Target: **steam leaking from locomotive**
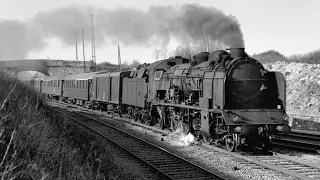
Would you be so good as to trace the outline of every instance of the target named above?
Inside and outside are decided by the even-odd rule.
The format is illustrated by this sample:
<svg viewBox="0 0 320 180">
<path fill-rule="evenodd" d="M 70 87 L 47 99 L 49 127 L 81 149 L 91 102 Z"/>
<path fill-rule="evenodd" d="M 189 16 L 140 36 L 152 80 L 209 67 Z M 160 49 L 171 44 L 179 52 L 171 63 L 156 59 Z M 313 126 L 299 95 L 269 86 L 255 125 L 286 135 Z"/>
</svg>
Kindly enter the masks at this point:
<svg viewBox="0 0 320 180">
<path fill-rule="evenodd" d="M 173 36 L 181 42 L 197 43 L 205 38 L 221 42 L 228 47 L 244 47 L 243 35 L 240 28 L 240 25 L 235 17 L 230 15 L 228 16 L 221 11 L 213 7 L 206 7 L 194 4 L 185 4 L 178 7 L 172 6 L 151 6 L 147 12 L 130 8 L 126 9 L 122 8 L 114 10 L 98 9 L 95 10 L 95 25 L 96 41 L 97 45 L 105 43 L 104 38 L 110 39 L 128 45 L 144 45 L 148 46 L 157 43 L 161 43 L 164 48 Z M 89 16 L 91 7 L 74 5 L 56 9 L 47 12 L 40 12 L 27 22 L 15 22 L 7 20 L 3 20 L 0 24 L 0 28 L 3 32 L 0 34 L 1 40 L 5 37 L 11 37 L 10 41 L 1 41 L 0 44 L 3 56 L 7 59 L 18 58 L 24 58 L 29 51 L 45 47 L 46 46 L 45 39 L 54 37 L 59 39 L 68 46 L 74 46 L 74 29 L 84 28 L 86 33 L 85 37 L 90 39 L 90 21 Z M 13 28 L 20 31 L 9 28 L 14 22 L 21 28 Z"/>
</svg>

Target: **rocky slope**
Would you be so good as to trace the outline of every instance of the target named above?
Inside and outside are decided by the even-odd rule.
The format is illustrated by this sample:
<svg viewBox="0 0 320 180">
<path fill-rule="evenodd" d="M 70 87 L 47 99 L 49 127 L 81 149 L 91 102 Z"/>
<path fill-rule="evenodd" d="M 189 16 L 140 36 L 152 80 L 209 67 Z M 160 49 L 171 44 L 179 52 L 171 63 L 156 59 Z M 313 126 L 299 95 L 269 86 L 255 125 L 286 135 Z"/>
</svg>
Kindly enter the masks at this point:
<svg viewBox="0 0 320 180">
<path fill-rule="evenodd" d="M 320 84 L 320 64 L 313 64 L 290 62 L 290 63 L 282 61 L 278 61 L 273 63 L 265 63 L 264 66 L 267 69 L 271 71 L 279 71 L 283 73 L 285 77 L 287 85 L 287 112 L 293 112 L 307 114 L 319 114 Z"/>
</svg>

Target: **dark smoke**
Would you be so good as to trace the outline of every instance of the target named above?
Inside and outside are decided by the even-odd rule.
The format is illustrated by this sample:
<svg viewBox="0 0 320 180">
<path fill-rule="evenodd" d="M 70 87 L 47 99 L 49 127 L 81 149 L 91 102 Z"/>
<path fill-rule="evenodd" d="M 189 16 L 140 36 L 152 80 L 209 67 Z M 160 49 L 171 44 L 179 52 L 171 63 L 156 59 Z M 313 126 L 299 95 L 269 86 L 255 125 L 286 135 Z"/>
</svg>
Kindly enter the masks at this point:
<svg viewBox="0 0 320 180">
<path fill-rule="evenodd" d="M 43 48 L 45 45 L 41 32 L 35 27 L 28 23 L 12 20 L 0 20 L 0 59 L 4 60 L 9 59 L 17 59 L 25 57 L 29 51 Z"/>
<path fill-rule="evenodd" d="M 223 12 L 212 7 L 205 7 L 193 4 L 187 4 L 177 8 L 170 6 L 152 6 L 146 13 L 135 9 L 120 9 L 112 11 L 108 10 L 100 10 L 98 14 L 99 19 L 98 20 L 97 27 L 105 37 L 108 37 L 126 44 L 148 44 L 149 40 L 155 37 L 157 37 L 163 45 L 167 44 L 172 36 L 177 38 L 182 41 L 187 39 L 193 43 L 196 43 L 203 40 L 204 37 L 208 37 L 212 40 L 218 40 L 231 47 L 244 47 L 244 42 L 242 33 L 237 19 L 233 16 L 226 16 Z"/>
<path fill-rule="evenodd" d="M 186 4 L 178 7 L 172 6 L 151 6 L 147 12 L 128 8 L 120 8 L 115 10 L 95 9 L 94 14 L 95 32 L 96 42 L 97 46 L 102 45 L 106 39 L 128 45 L 151 46 L 152 44 L 167 45 L 173 36 L 182 42 L 195 43 L 201 42 L 205 37 L 211 40 L 220 41 L 225 45 L 231 47 L 244 47 L 243 36 L 237 19 L 233 16 L 228 16 L 218 9 L 211 7 L 206 7 L 194 4 Z M 47 12 L 42 12 L 37 14 L 30 20 L 30 24 L 13 21 L 8 21 L 0 23 L 0 33 L 1 41 L 4 37 L 6 43 L 0 41 L 0 46 L 6 57 L 15 58 L 21 58 L 25 57 L 28 51 L 44 46 L 43 41 L 45 37 L 49 38 L 54 37 L 59 39 L 68 46 L 74 46 L 74 29 L 78 29 L 78 41 L 81 41 L 81 33 L 80 29 L 83 28 L 85 32 L 86 41 L 90 40 L 90 7 L 73 5 L 68 7 L 60 8 Z"/>
<path fill-rule="evenodd" d="M 86 40 L 88 40 L 90 28 L 89 14 L 86 14 L 84 10 L 79 7 L 74 5 L 72 6 L 55 9 L 51 11 L 47 12 L 41 12 L 37 14 L 32 20 L 34 25 L 38 27 L 42 30 L 44 36 L 49 37 L 53 37 L 58 38 L 64 42 L 65 44 L 70 46 L 75 44 L 75 30 L 77 29 L 78 40 L 82 39 L 81 38 L 81 30 L 83 27 L 85 34 Z"/>
<path fill-rule="evenodd" d="M 226 45 L 232 47 L 244 47 L 243 35 L 240 28 L 240 25 L 237 20 L 234 16 L 227 16 L 221 11 L 215 8 L 211 7 L 205 7 L 197 5 L 191 4 L 193 5 L 183 5 L 181 8 L 182 16 L 178 21 L 181 25 L 181 29 L 187 36 L 195 41 L 199 39 L 204 36 L 208 36 L 213 40 L 219 40 Z"/>
</svg>

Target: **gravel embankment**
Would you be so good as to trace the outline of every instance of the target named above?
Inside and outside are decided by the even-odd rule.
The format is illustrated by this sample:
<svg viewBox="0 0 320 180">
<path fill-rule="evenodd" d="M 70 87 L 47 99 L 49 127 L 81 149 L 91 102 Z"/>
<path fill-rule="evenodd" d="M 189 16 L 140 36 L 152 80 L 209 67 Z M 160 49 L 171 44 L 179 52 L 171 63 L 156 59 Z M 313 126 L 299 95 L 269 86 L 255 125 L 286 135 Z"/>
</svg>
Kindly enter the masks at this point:
<svg viewBox="0 0 320 180">
<path fill-rule="evenodd" d="M 117 126 L 125 129 L 131 133 L 142 138 L 143 139 L 151 142 L 179 155 L 180 156 L 193 162 L 212 171 L 219 172 L 223 176 L 229 179 L 234 179 L 249 180 L 256 179 L 258 180 L 293 179 L 272 170 L 265 169 L 260 166 L 249 164 L 237 158 L 235 158 L 229 155 L 223 154 L 210 148 L 211 149 L 193 143 L 189 143 L 178 133 L 164 136 L 151 130 L 146 130 L 145 128 L 136 126 L 129 124 L 119 125 L 123 123 L 119 123 Z M 104 120 L 106 118 L 100 117 Z"/>
</svg>

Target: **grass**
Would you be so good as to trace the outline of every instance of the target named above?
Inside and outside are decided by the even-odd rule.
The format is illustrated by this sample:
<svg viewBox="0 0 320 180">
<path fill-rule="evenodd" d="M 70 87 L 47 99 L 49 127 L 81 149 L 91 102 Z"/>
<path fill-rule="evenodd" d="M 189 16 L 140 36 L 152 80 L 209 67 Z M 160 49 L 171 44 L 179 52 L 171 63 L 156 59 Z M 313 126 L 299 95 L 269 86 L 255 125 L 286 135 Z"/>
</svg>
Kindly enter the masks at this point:
<svg viewBox="0 0 320 180">
<path fill-rule="evenodd" d="M 103 147 L 97 141 L 95 137 L 81 130 L 76 126 L 70 123 L 65 119 L 55 114 L 45 105 L 42 97 L 32 89 L 0 70 L 0 169 L 0 175 L 1 179 L 87 179 L 139 179 L 138 175 L 131 172 L 119 162 L 123 161 L 115 156 L 114 151 L 109 148 Z"/>
</svg>

